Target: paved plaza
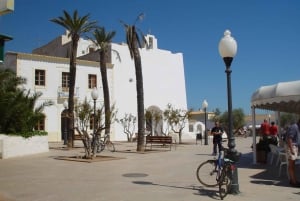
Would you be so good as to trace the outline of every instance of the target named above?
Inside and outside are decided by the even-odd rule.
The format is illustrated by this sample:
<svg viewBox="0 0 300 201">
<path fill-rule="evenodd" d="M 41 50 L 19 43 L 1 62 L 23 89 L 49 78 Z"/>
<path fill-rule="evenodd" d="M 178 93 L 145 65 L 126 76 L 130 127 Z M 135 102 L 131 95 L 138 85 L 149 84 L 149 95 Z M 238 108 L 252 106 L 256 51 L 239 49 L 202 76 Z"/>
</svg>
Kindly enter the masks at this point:
<svg viewBox="0 0 300 201">
<path fill-rule="evenodd" d="M 195 173 L 197 166 L 203 161 L 212 157 L 212 144 L 206 145 L 196 144 L 194 140 L 188 140 L 169 151 L 163 148 L 156 148 L 143 154 L 135 152 L 136 143 L 115 142 L 116 152 L 103 151 L 95 162 L 90 163 L 63 159 L 68 157 L 85 155 L 81 143 L 77 141 L 76 148 L 69 150 L 65 149 L 61 143 L 50 143 L 50 152 L 42 154 L 0 160 L 0 201 L 181 201 L 220 200 L 218 193 L 218 188 L 210 188 L 204 187 L 197 181 Z M 278 176 L 278 166 L 267 164 L 253 164 L 251 147 L 252 137 L 244 138 L 240 137 L 236 139 L 236 149 L 243 154 L 238 165 L 238 176 L 240 193 L 236 195 L 228 195 L 224 200 L 239 201 L 267 201 L 300 200 L 300 188 L 293 188 L 289 186 L 285 167 L 283 167 L 281 177 Z M 299 166 L 297 167 L 298 176 L 300 176 Z"/>
</svg>

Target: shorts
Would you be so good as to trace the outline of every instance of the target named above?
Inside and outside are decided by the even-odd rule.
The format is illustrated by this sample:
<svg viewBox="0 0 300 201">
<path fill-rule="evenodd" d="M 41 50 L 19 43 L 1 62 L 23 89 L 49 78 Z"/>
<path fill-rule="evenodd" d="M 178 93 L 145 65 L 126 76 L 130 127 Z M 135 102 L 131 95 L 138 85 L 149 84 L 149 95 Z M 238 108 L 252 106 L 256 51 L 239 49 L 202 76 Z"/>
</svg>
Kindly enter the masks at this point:
<svg viewBox="0 0 300 201">
<path fill-rule="evenodd" d="M 287 153 L 289 161 L 290 160 L 296 160 L 296 159 L 298 156 L 298 146 L 296 145 L 292 145 L 292 147 L 294 154 L 292 154 L 289 148 L 288 147 L 287 145 L 286 149 L 287 147 Z"/>
</svg>

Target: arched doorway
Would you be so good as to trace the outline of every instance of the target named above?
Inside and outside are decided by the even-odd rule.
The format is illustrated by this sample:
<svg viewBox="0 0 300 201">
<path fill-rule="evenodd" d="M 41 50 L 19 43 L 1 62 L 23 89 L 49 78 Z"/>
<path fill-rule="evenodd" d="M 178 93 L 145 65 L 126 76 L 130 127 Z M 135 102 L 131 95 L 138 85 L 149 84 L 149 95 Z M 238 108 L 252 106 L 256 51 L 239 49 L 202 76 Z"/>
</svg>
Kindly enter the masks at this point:
<svg viewBox="0 0 300 201">
<path fill-rule="evenodd" d="M 163 120 L 162 109 L 161 111 L 159 107 L 153 105 L 153 106 L 148 107 L 146 111 L 146 132 L 154 136 L 157 136 L 162 135 L 163 127 Z"/>
</svg>

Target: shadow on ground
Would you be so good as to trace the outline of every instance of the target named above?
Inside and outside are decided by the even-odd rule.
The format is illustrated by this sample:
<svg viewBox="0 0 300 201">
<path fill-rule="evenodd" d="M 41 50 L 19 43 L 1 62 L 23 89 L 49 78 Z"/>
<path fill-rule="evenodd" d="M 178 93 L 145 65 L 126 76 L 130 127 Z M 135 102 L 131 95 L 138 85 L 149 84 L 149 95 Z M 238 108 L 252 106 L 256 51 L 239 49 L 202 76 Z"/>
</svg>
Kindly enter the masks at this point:
<svg viewBox="0 0 300 201">
<path fill-rule="evenodd" d="M 288 182 L 286 166 L 287 165 L 283 165 L 279 174 L 279 165 L 274 164 L 269 164 L 268 160 L 267 159 L 267 163 L 261 163 L 253 164 L 253 152 L 248 152 L 250 153 L 243 154 L 238 164 L 238 168 L 258 169 L 262 170 L 258 173 L 252 175 L 249 177 L 253 179 L 249 181 L 251 182 L 251 183 L 259 185 L 269 185 L 284 186 L 289 187 L 289 182 Z M 300 172 L 300 167 L 297 167 L 297 172 Z"/>
<path fill-rule="evenodd" d="M 92 159 L 87 159 L 80 156 L 59 156 L 54 158 L 54 159 L 61 160 L 71 161 L 78 162 L 84 162 L 89 163 L 98 162 L 114 160 L 124 159 L 126 158 L 118 157 L 107 156 L 99 155 Z"/>
<path fill-rule="evenodd" d="M 204 188 L 200 186 L 193 186 L 195 185 L 189 186 L 179 186 L 171 185 L 159 184 L 147 181 L 133 181 L 132 183 L 140 185 L 149 185 L 162 187 L 171 188 L 183 189 L 195 191 L 194 194 L 198 195 L 211 197 L 211 198 L 219 200 L 220 199 L 218 193 L 218 188 L 213 188 L 215 189 L 209 188 Z"/>
</svg>

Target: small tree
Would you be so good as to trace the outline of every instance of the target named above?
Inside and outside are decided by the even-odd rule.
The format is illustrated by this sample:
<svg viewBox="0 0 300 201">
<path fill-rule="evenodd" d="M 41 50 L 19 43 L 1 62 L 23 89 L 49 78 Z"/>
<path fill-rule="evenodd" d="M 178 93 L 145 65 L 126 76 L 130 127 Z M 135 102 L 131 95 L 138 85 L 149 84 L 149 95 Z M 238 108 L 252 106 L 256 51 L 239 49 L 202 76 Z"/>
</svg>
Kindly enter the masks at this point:
<svg viewBox="0 0 300 201">
<path fill-rule="evenodd" d="M 136 119 L 136 117 L 130 113 L 131 114 L 125 114 L 123 118 L 119 120 L 117 118 L 116 121 L 121 124 L 123 128 L 123 132 L 127 135 L 127 140 L 128 142 L 132 142 L 133 141 L 133 137 L 135 133 Z"/>
<path fill-rule="evenodd" d="M 214 114 L 214 116 L 212 120 L 215 122 L 215 121 L 219 121 L 220 117 L 221 113 L 222 114 L 220 109 L 219 108 L 215 108 L 217 109 L 213 110 Z"/>
<path fill-rule="evenodd" d="M 299 119 L 299 115 L 295 114 L 287 113 L 285 113 L 284 112 L 280 114 L 280 126 L 281 128 L 285 128 L 289 126 L 290 124 L 294 122 L 295 119 Z"/>
<path fill-rule="evenodd" d="M 84 103 L 79 104 L 75 107 L 76 115 L 76 125 L 77 125 L 76 129 L 80 136 L 83 142 L 85 150 L 85 154 L 84 158 L 88 159 L 92 159 L 97 156 L 96 155 L 97 148 L 96 145 L 96 141 L 99 140 L 99 136 L 100 137 L 103 130 L 105 130 L 105 120 L 104 122 L 105 116 L 104 107 L 103 105 L 96 110 L 96 114 L 93 114 L 94 111 L 93 111 L 92 107 L 89 102 L 85 99 Z M 90 136 L 88 133 L 88 128 L 90 125 L 90 121 L 92 117 L 94 122 L 95 120 L 95 133 L 93 132 Z M 109 115 L 110 119 L 110 123 L 114 121 L 116 112 L 113 110 L 115 110 L 113 105 L 110 111 L 112 111 Z"/>
<path fill-rule="evenodd" d="M 178 134 L 179 139 L 179 143 L 182 143 L 182 132 L 186 124 L 188 119 L 190 118 L 190 114 L 191 112 L 190 110 L 188 111 L 180 109 L 175 109 L 170 103 L 169 105 L 168 103 L 167 108 L 164 112 L 164 117 L 165 121 L 169 124 L 170 127 L 173 132 Z"/>
<path fill-rule="evenodd" d="M 236 109 L 233 109 L 232 113 L 233 125 L 233 129 L 237 129 L 243 127 L 245 123 L 245 115 L 242 109 L 240 108 Z M 226 110 L 220 117 L 220 121 L 222 124 L 222 126 L 226 131 L 228 134 L 228 126 L 229 122 L 228 117 L 228 113 Z"/>
</svg>

